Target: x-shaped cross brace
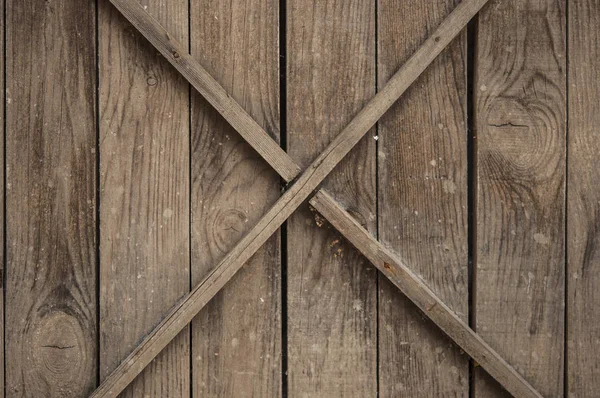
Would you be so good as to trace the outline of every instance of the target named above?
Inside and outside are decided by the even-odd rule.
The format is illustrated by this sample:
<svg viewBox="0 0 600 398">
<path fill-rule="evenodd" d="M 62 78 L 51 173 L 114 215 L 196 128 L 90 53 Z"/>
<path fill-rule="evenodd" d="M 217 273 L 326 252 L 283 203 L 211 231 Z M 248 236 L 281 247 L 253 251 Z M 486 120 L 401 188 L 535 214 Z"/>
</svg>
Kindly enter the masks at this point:
<svg viewBox="0 0 600 398">
<path fill-rule="evenodd" d="M 518 397 L 542 397 L 539 393 L 512 367 L 445 304 L 398 256 L 382 245 L 324 190 L 318 187 L 337 165 L 455 37 L 489 0 L 463 0 L 408 61 L 368 103 L 310 166 L 303 172 L 270 136 L 180 44 L 135 0 L 109 0 L 161 53 L 187 80 L 276 171 L 288 183 L 294 181 L 275 204 L 214 269 L 210 274 L 176 305 L 162 321 L 106 379 L 91 397 L 116 397 L 202 309 L 300 205 L 310 198 L 310 203 L 442 330 L 512 394 Z"/>
</svg>

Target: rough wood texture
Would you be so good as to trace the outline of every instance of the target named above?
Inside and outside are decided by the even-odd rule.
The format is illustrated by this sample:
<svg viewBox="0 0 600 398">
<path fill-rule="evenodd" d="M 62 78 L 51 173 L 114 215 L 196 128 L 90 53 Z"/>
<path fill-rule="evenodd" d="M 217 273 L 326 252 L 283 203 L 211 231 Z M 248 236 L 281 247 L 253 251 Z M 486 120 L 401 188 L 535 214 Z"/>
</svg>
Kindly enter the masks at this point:
<svg viewBox="0 0 600 398">
<path fill-rule="evenodd" d="M 565 74 L 565 0 L 502 0 L 491 3 L 481 14 L 479 18 L 475 91 L 475 116 L 477 140 L 477 237 L 475 281 L 475 308 L 476 330 L 493 347 L 546 397 L 563 395 L 564 286 L 565 142 L 566 99 Z M 486 377 L 477 374 L 475 382 L 475 396 L 502 396 L 499 388 Z"/>
<path fill-rule="evenodd" d="M 411 270 L 400 258 L 384 247 L 365 229 L 355 220 L 348 216 L 347 212 L 327 193 L 320 191 L 309 202 L 314 206 L 353 244 L 403 293 L 429 318 L 434 322 L 451 338 L 509 391 L 517 397 L 541 397 L 541 395 L 508 364 L 479 336 L 432 291 L 418 275 Z"/>
<path fill-rule="evenodd" d="M 244 396 L 276 397 L 281 395 L 281 312 L 280 239 L 277 233 L 252 258 L 249 263 L 207 306 L 192 322 L 193 394 L 198 397 Z M 192 270 L 194 283 L 200 282 L 280 196 L 280 178 L 200 94 L 194 93 L 192 107 L 193 132 L 192 173 Z M 235 0 L 225 3 L 220 0 L 191 0 L 191 16 L 192 54 L 244 109 L 273 137 L 279 137 L 279 105 L 278 2 L 274 0 Z M 291 171 L 296 165 L 285 163 Z"/>
<path fill-rule="evenodd" d="M 8 396 L 29 396 L 80 397 L 90 393 L 96 382 L 96 221 L 95 217 L 96 165 L 96 89 L 95 6 L 93 2 L 70 0 L 57 2 L 8 0 L 7 5 L 7 96 L 6 163 L 7 213 L 6 348 L 6 392 Z"/>
<path fill-rule="evenodd" d="M 379 122 L 379 239 L 386 246 L 400 252 L 413 269 L 464 322 L 468 319 L 467 203 L 466 82 L 466 33 L 464 30 L 423 74 L 405 95 Z M 468 358 L 454 345 L 391 283 L 382 278 L 380 282 L 379 310 L 380 340 L 380 396 L 467 396 L 469 388 Z M 392 73 L 408 58 L 459 2 L 455 0 L 420 1 L 380 0 L 378 10 L 378 50 L 379 85 L 383 85 Z"/>
<path fill-rule="evenodd" d="M 377 290 L 375 269 L 334 230 L 320 227 L 321 222 L 304 206 L 290 218 L 288 225 L 288 272 L 288 375 L 290 396 L 316 397 L 321 396 L 372 396 L 377 391 Z M 287 85 L 288 153 L 303 169 L 314 159 L 375 93 L 375 4 L 372 0 L 347 1 L 343 0 L 323 1 L 288 1 Z M 375 176 L 375 142 L 373 128 L 356 148 L 340 164 L 323 185 L 348 207 L 373 233 L 376 229 Z"/>
<path fill-rule="evenodd" d="M 600 101 L 600 48 L 597 43 L 600 29 L 600 3 L 594 0 L 575 1 L 569 4 L 569 46 L 568 63 L 569 89 L 568 198 L 567 228 L 568 234 L 568 255 L 567 280 L 568 348 L 567 383 L 569 397 L 590 397 L 598 394 L 600 390 L 600 298 L 598 291 L 600 287 L 600 191 L 600 173 L 597 168 L 600 151 L 600 137 L 598 130 L 600 115 L 598 108 Z"/>
<path fill-rule="evenodd" d="M 135 0 L 109 0 L 154 46 L 227 121 L 230 125 L 236 129 L 253 148 L 274 168 L 282 171 L 285 179 L 289 181 L 301 171 L 285 160 L 287 155 L 277 143 L 272 141 L 261 127 L 224 89 L 188 52 L 187 46 L 183 45 L 173 36 Z"/>
<path fill-rule="evenodd" d="M 189 291 L 189 89 L 187 83 L 109 2 L 102 1 L 99 11 L 100 126 L 100 368 L 101 381 L 107 376 L 176 302 Z M 165 397 L 188 397 L 190 388 L 189 335 L 186 328 L 130 387 L 123 396 Z M 141 3 L 180 40 L 187 40 L 188 4 L 186 0 L 169 1 L 149 0 Z"/>
<path fill-rule="evenodd" d="M 93 394 L 94 397 L 116 396 L 131 382 L 222 288 L 281 225 L 316 189 L 338 164 L 442 51 L 463 29 L 471 18 L 486 4 L 488 0 L 466 0 L 460 4 L 404 65 L 355 117 L 259 221 L 213 270 L 210 274 L 176 305 L 166 316 L 140 343 L 134 350 L 112 373 Z M 165 32 L 163 28 L 140 7 L 132 7 L 129 0 L 113 0 L 123 3 L 119 9 L 124 11 L 126 16 L 135 21 L 147 21 L 152 26 L 135 25 L 150 38 L 150 42 L 164 49 L 167 45 L 159 38 L 151 36 L 155 33 Z M 183 69 L 179 62 L 195 65 L 190 59 L 161 50 L 173 64 L 179 65 Z M 262 134 L 263 140 L 270 139 Z"/>
</svg>

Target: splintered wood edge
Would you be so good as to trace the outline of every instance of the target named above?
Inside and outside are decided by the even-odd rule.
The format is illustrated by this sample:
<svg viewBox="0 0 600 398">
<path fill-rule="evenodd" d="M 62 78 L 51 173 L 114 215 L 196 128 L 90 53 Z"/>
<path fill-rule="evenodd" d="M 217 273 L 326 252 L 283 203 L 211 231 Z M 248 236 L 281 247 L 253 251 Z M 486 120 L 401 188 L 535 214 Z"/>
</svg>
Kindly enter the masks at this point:
<svg viewBox="0 0 600 398">
<path fill-rule="evenodd" d="M 404 262 L 379 242 L 364 228 L 356 221 L 326 192 L 320 191 L 310 200 L 310 204 L 320 213 L 374 265 L 431 320 L 459 346 L 476 361 L 510 393 L 519 397 L 541 397 L 540 393 L 534 388 L 512 367 L 478 335 L 449 308 Z"/>
<path fill-rule="evenodd" d="M 489 0 L 465 0 L 459 4 L 407 62 L 393 76 L 378 94 L 374 96 L 358 114 L 267 213 L 228 254 L 211 273 L 175 306 L 163 320 L 152 330 L 123 362 L 112 372 L 91 396 L 96 397 L 115 397 L 127 387 L 133 380 L 221 289 L 268 238 L 312 193 L 367 132 L 446 47 Z M 299 168 L 274 141 L 212 77 L 192 56 L 183 51 L 184 47 L 172 38 L 167 31 L 134 0 L 109 0 L 214 107 L 283 178 L 290 181 L 298 174 Z"/>
</svg>

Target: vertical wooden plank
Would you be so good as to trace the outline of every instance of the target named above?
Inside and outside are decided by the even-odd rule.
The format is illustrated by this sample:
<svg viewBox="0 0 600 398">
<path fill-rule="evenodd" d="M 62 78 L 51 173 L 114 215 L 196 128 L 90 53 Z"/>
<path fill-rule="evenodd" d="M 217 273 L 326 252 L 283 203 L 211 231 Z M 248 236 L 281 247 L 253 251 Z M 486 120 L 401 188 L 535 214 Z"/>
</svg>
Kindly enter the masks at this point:
<svg viewBox="0 0 600 398">
<path fill-rule="evenodd" d="M 467 198 L 466 87 L 466 32 L 463 32 L 424 73 L 408 92 L 379 122 L 379 236 L 382 243 L 398 252 L 427 283 L 465 322 L 468 318 Z M 467 396 L 469 387 L 468 359 L 404 296 L 385 278 L 380 278 L 380 354 L 380 396 Z M 455 7 L 459 2 L 455 0 L 418 1 L 379 0 L 378 15 L 378 52 L 379 84 L 380 88 Z"/>
<path fill-rule="evenodd" d="M 8 396 L 26 396 L 79 397 L 88 394 L 96 384 L 96 215 L 96 94 L 95 2 L 91 1 L 30 1 L 8 0 L 7 5 L 7 126 L 6 133 L 7 193 L 6 367 L 6 390 Z"/>
<path fill-rule="evenodd" d="M 252 258 L 249 262 L 194 320 L 192 326 L 193 391 L 196 397 L 249 396 L 281 396 L 281 310 L 280 241 L 277 233 Z M 270 207 L 279 197 L 280 187 L 278 175 L 243 140 L 205 100 L 195 93 L 192 99 L 192 239 L 193 281 L 198 284 Z M 277 140 L 279 136 L 279 113 L 278 0 L 236 0 L 225 2 L 217 0 L 191 0 L 191 21 L 192 53 L 246 111 Z"/>
<path fill-rule="evenodd" d="M 598 132 L 600 117 L 597 106 L 600 102 L 600 49 L 596 43 L 600 29 L 600 3 L 594 0 L 574 1 L 569 4 L 568 74 L 569 88 L 568 198 L 567 229 L 568 235 L 567 290 L 568 294 L 567 321 L 568 352 L 567 377 L 568 395 L 574 397 L 584 397 L 597 395 L 600 388 L 600 369 L 598 353 L 600 349 L 600 296 L 598 292 L 600 285 L 600 194 L 598 190 L 600 175 L 597 168 L 600 149 L 600 136 Z"/>
<path fill-rule="evenodd" d="M 565 0 L 500 0 L 490 3 L 480 14 L 478 34 L 474 107 L 477 139 L 477 237 L 475 281 L 475 319 L 477 332 L 545 396 L 560 396 L 563 392 L 564 281 L 565 148 L 566 108 Z M 500 387 L 482 372 L 477 372 L 475 383 L 476 396 L 502 396 Z"/>
<path fill-rule="evenodd" d="M 5 43 L 4 39 L 5 29 L 5 13 L 4 0 L 0 0 L 0 98 L 0 128 L 1 132 L 0 139 L 0 219 L 0 255 L 0 397 L 5 397 L 4 362 L 5 355 L 4 338 L 4 326 L 5 322 L 4 311 L 4 294 L 5 260 L 4 246 L 5 206 L 5 178 L 4 146 L 5 138 L 5 75 L 5 59 L 4 55 L 5 49 Z"/>
<path fill-rule="evenodd" d="M 288 320 L 288 378 L 290 396 L 374 396 L 377 391 L 376 368 L 377 333 L 376 270 L 348 242 L 303 206 L 288 221 Z M 345 126 L 375 92 L 375 2 L 371 0 L 339 1 L 288 1 L 287 8 L 287 108 L 287 134 L 288 152 L 297 163 L 305 168 Z M 370 232 L 376 232 L 375 171 L 375 134 L 372 130 L 337 168 L 324 184 Z"/>
<path fill-rule="evenodd" d="M 100 331 L 101 379 L 107 376 L 127 355 L 189 288 L 189 85 L 119 13 L 108 1 L 101 1 L 99 12 L 100 124 Z M 123 396 L 184 397 L 190 394 L 189 329 L 186 328 L 126 390 Z M 154 16 L 180 41 L 188 42 L 188 0 L 165 1 L 159 0 L 145 0 L 141 4 Z"/>
</svg>

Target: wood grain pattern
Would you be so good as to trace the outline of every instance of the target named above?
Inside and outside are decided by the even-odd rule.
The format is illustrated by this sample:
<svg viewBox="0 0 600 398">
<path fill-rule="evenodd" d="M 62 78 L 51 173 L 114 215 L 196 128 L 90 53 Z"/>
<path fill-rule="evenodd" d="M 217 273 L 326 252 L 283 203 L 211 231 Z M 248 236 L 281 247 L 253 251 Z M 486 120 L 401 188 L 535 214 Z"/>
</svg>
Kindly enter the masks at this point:
<svg viewBox="0 0 600 398">
<path fill-rule="evenodd" d="M 372 235 L 347 213 L 333 198 L 323 191 L 319 191 L 310 201 L 332 224 L 339 231 L 375 265 L 381 272 L 385 276 L 432 321 L 451 338 L 509 391 L 517 397 L 542 397 L 539 393 L 513 368 L 479 336 L 473 331 L 461 317 L 453 312 L 401 258 L 380 244 Z M 405 377 L 398 378 L 401 383 Z M 440 395 L 454 395 L 450 393 Z"/>
<path fill-rule="evenodd" d="M 189 289 L 189 89 L 187 83 L 108 2 L 101 2 L 99 18 L 100 117 L 100 335 L 101 379 L 105 378 L 133 348 L 136 344 Z M 187 327 L 130 387 L 122 396 L 182 397 L 190 394 L 189 334 Z M 180 40 L 187 40 L 188 4 L 186 0 L 169 1 L 149 0 L 141 3 Z"/>
<path fill-rule="evenodd" d="M 198 397 L 244 396 L 276 397 L 281 395 L 281 304 L 280 243 L 279 234 L 274 234 L 249 261 L 248 265 L 222 290 L 192 322 L 193 393 Z M 194 283 L 200 282 L 227 253 L 276 201 L 280 193 L 280 179 L 272 169 L 212 107 L 204 98 L 194 92 L 192 107 L 193 144 L 192 159 L 192 270 Z M 217 0 L 191 0 L 192 54 L 258 124 L 277 140 L 279 133 L 279 109 L 278 0 L 235 0 L 228 2 Z"/>
<path fill-rule="evenodd" d="M 376 270 L 331 228 L 322 228 L 305 205 L 289 218 L 287 255 L 288 281 L 288 388 L 290 396 L 373 396 L 377 389 L 377 331 Z M 328 145 L 337 132 L 358 112 L 375 92 L 375 2 L 369 1 L 307 1 L 288 2 L 287 17 L 288 28 L 287 63 L 288 153 L 303 169 Z M 352 210 L 352 214 L 366 224 L 370 231 L 376 231 L 375 206 L 375 149 L 374 130 L 370 130 L 361 142 L 340 164 L 323 185 Z"/>
<path fill-rule="evenodd" d="M 321 228 L 307 208 L 302 208 L 290 218 L 288 226 L 288 276 L 289 390 L 292 395 L 316 396 L 371 395 L 376 392 L 376 274 L 364 259 L 342 240 L 337 232 L 326 228 Z M 345 125 L 375 91 L 375 9 L 372 1 L 345 2 L 335 1 L 327 2 L 293 2 L 288 10 L 288 152 L 303 168 L 329 143 L 335 132 Z M 324 185 L 353 211 L 353 215 L 367 224 L 369 230 L 375 231 L 375 143 L 373 129 L 337 168 Z"/>
<path fill-rule="evenodd" d="M 90 392 L 96 383 L 96 316 L 96 152 L 96 83 L 95 6 L 93 2 L 71 0 L 26 2 L 10 0 L 6 3 L 7 36 L 6 193 L 7 264 L 6 275 L 6 395 L 11 396 L 81 397 Z"/>
<path fill-rule="evenodd" d="M 600 102 L 600 49 L 597 43 L 600 26 L 600 2 L 592 0 L 573 2 L 569 3 L 568 72 L 569 85 L 568 180 L 568 211 L 567 215 L 568 247 L 567 278 L 568 305 L 567 310 L 568 354 L 567 377 L 568 395 L 572 397 L 585 397 L 597 395 L 600 388 L 600 299 L 598 292 L 600 285 L 600 194 L 598 190 L 600 183 L 600 174 L 597 168 L 600 149 L 600 136 L 597 129 L 600 124 L 600 113 L 597 106 Z"/>
<path fill-rule="evenodd" d="M 464 30 L 423 74 L 399 102 L 379 121 L 379 240 L 386 246 L 400 252 L 412 268 L 443 301 L 465 321 L 468 317 L 467 232 L 467 217 L 466 68 L 466 33 Z M 380 353 L 379 358 L 380 396 L 467 396 L 469 387 L 468 358 L 454 345 L 390 282 L 381 278 L 379 295 Z M 378 53 L 379 85 L 383 85 L 398 66 L 402 64 L 452 10 L 459 2 L 455 0 L 418 1 L 381 0 L 378 9 Z"/>
<path fill-rule="evenodd" d="M 182 44 L 172 35 L 135 0 L 109 0 L 154 46 L 227 121 L 274 169 L 281 170 L 287 181 L 294 178 L 300 172 L 299 168 L 286 161 L 287 155 L 277 143 L 271 140 L 264 130 L 225 90 L 188 51 L 187 47 Z"/>
<path fill-rule="evenodd" d="M 239 243 L 232 248 L 204 280 L 194 287 L 139 344 L 132 352 L 102 383 L 92 395 L 94 397 L 112 397 L 118 395 L 161 351 L 223 287 L 296 209 L 304 202 L 382 116 L 443 50 L 463 29 L 471 18 L 486 4 L 488 0 L 466 0 L 459 5 L 393 77 L 389 81 L 378 94 L 374 96 L 344 129 L 310 165 L 307 169 L 245 236 Z M 141 8 L 131 6 L 131 0 L 117 0 L 121 3 L 125 16 L 136 22 L 141 32 L 149 36 L 158 32 L 164 32 L 164 28 Z M 165 51 L 168 46 L 160 37 L 152 37 L 148 40 L 155 45 L 161 47 L 161 53 L 167 57 L 172 64 L 179 65 L 180 70 L 187 70 L 182 65 L 196 67 L 194 62 L 183 56 Z M 145 21 L 152 26 L 141 26 L 138 21 Z M 234 112 L 240 112 L 237 107 L 227 107 Z M 261 134 L 267 140 L 271 140 Z"/>
<path fill-rule="evenodd" d="M 564 277 L 565 153 L 566 107 L 565 0 L 525 1 L 507 0 L 492 2 L 481 14 L 479 18 L 475 91 L 475 117 L 477 140 L 477 237 L 475 281 L 475 312 L 476 330 L 546 397 L 563 395 Z M 501 390 L 486 377 L 479 375 L 475 381 L 475 396 L 502 396 Z"/>
</svg>

